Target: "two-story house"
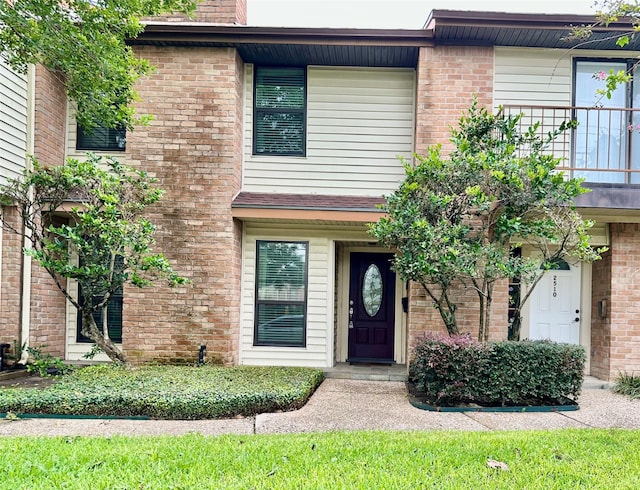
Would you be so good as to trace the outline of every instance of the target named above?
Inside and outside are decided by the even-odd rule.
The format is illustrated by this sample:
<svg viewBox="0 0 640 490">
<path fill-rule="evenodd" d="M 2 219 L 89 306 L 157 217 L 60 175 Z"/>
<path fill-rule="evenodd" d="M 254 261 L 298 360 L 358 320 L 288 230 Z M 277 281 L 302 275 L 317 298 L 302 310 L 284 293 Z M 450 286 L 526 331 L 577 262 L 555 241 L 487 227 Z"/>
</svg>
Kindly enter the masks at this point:
<svg viewBox="0 0 640 490">
<path fill-rule="evenodd" d="M 367 232 L 367 224 L 380 217 L 378 206 L 405 176 L 398 154 L 410 159 L 434 143 L 447 143 L 450 130 L 475 95 L 487 107 L 525 113 L 523 124 L 541 121 L 545 129 L 573 117 L 581 124 L 555 147 L 567 171 L 584 178 L 593 191 L 577 202 L 584 215 L 595 220 L 591 244 L 610 247 L 601 262 L 579 264 L 569 258 L 543 279 L 524 311 L 521 336 L 579 343 L 587 348 L 589 373 L 604 379 L 621 370 L 640 370 L 640 321 L 634 313 L 640 300 L 640 200 L 636 195 L 640 165 L 634 152 L 637 97 L 633 82 L 619 89 L 610 100 L 594 100 L 597 83 L 595 72 L 630 68 L 636 60 L 635 43 L 624 49 L 615 47 L 615 35 L 624 25 L 612 25 L 583 45 L 563 41 L 569 26 L 593 21 L 581 16 L 432 11 L 423 30 L 284 28 L 245 26 L 245 0 L 202 2 L 195 20 L 173 18 L 149 22 L 144 33 L 131 44 L 157 68 L 139 84 L 138 112 L 155 114 L 153 122 L 130 133 L 108 130 L 87 134 L 76 125 L 59 80 L 42 69 L 36 75 L 35 152 L 43 163 L 58 164 L 65 156 L 80 157 L 88 150 L 110 154 L 155 176 L 167 193 L 150 215 L 158 227 L 158 246 L 192 284 L 173 290 L 162 286 L 146 289 L 126 288 L 110 310 L 110 330 L 134 361 L 196 359 L 200 345 L 223 363 L 330 367 L 342 362 L 408 363 L 413 342 L 427 331 L 445 332 L 438 315 L 420 289 L 399 280 L 389 266 L 393 251 L 380 247 Z M 91 348 L 79 334 L 77 314 L 52 288 L 46 277 L 34 267 L 31 280 L 29 334 L 32 343 L 46 342 L 52 352 L 73 361 Z M 510 299 L 519 286 L 503 284 L 494 300 L 491 339 L 507 338 Z M 475 295 L 469 292 L 460 299 L 468 330 L 476 328 Z M 16 335 L 0 325 L 1 337 Z"/>
</svg>

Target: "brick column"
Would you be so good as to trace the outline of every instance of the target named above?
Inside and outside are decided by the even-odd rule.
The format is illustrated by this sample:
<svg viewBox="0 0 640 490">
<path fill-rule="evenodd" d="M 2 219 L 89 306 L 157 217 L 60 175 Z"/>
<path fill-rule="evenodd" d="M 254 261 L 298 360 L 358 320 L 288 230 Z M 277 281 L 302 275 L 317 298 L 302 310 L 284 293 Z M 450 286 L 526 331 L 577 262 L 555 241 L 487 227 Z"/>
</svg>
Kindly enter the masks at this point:
<svg viewBox="0 0 640 490">
<path fill-rule="evenodd" d="M 238 358 L 240 295 L 241 225 L 231 217 L 231 201 L 241 186 L 242 150 L 243 65 L 235 49 L 144 47 L 137 51 L 157 67 L 155 73 L 140 82 L 138 89 L 142 100 L 137 108 L 139 114 L 152 113 L 156 119 L 148 126 L 136 129 L 127 139 L 127 161 L 155 176 L 166 193 L 150 213 L 150 220 L 157 225 L 157 248 L 167 256 L 177 272 L 191 279 L 192 284 L 173 290 L 160 284 L 146 289 L 126 288 L 124 293 L 123 346 L 134 362 L 183 360 L 190 363 L 196 360 L 199 346 L 206 343 L 208 357 L 227 364 L 236 363 Z"/>
<path fill-rule="evenodd" d="M 1 256 L 0 263 L 1 268 L 0 273 L 1 280 L 0 285 L 0 343 L 11 343 L 15 341 L 21 344 L 21 317 L 22 267 L 23 261 L 21 236 L 8 230 L 0 229 Z M 7 222 L 13 227 L 19 230 L 22 226 L 16 207 L 2 207 L 0 211 Z"/>
<path fill-rule="evenodd" d="M 493 100 L 493 47 L 482 47 L 440 46 L 421 48 L 417 77 L 416 150 L 417 154 L 426 154 L 428 147 L 439 143 L 443 145 L 443 155 L 451 150 L 450 128 L 456 126 L 463 112 L 469 108 L 475 93 L 481 105 L 491 108 Z M 431 300 L 420 285 L 412 284 L 410 290 L 410 302 L 408 326 L 409 359 L 414 343 L 427 332 L 447 333 L 438 311 L 433 308 Z M 469 332 L 473 337 L 477 337 L 479 317 L 477 292 L 460 284 L 451 298 L 458 305 L 457 318 L 461 332 Z M 506 339 L 507 334 L 508 288 L 507 281 L 498 281 L 495 286 L 489 335 L 490 340 Z"/>
<path fill-rule="evenodd" d="M 42 165 L 60 165 L 65 161 L 65 136 L 67 121 L 67 101 L 63 81 L 59 74 L 52 72 L 41 66 L 37 66 L 35 82 L 34 139 L 34 156 Z M 32 263 L 30 344 L 37 347 L 43 344 L 48 344 L 44 350 L 59 358 L 65 356 L 66 310 L 66 300 L 46 271 L 36 264 Z"/>
</svg>

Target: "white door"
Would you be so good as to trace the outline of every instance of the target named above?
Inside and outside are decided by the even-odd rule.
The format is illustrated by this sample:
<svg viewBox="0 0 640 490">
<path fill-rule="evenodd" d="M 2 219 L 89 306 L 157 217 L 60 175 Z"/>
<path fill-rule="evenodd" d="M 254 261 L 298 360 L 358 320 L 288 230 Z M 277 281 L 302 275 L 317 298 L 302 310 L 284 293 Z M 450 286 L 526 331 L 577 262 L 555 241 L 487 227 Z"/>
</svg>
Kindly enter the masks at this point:
<svg viewBox="0 0 640 490">
<path fill-rule="evenodd" d="M 560 259 L 555 268 L 546 272 L 532 293 L 530 300 L 530 339 L 549 339 L 553 341 L 580 344 L 580 287 L 581 281 L 580 264 L 570 264 Z"/>
</svg>

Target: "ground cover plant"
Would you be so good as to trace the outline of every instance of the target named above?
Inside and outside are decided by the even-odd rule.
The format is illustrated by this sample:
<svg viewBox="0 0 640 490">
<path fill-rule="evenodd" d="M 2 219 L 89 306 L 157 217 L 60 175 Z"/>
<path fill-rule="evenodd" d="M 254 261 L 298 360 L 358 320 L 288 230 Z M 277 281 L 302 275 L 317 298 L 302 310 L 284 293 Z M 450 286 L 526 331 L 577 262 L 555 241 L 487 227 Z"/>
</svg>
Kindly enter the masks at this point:
<svg viewBox="0 0 640 490">
<path fill-rule="evenodd" d="M 260 367 L 227 367 L 149 366 L 131 369 L 116 365 L 99 365 L 78 370 L 43 389 L 31 388 L 0 388 L 0 412 L 108 416 L 140 416 L 171 419 L 196 419 L 221 418 L 282 410 L 297 409 L 303 405 L 323 379 L 322 371 L 308 368 Z"/>
<path fill-rule="evenodd" d="M 628 396 L 632 398 L 640 399 L 640 374 L 628 373 L 622 372 L 624 373 L 620 373 L 615 381 L 613 391 L 620 394 Z"/>
<path fill-rule="evenodd" d="M 507 489 L 522 488 L 533 489 L 602 488 L 631 489 L 640 488 L 640 430 L 563 430 L 478 433 L 470 432 L 366 432 L 281 435 L 260 435 L 209 437 L 199 436 L 126 438 L 122 437 L 98 438 L 83 437 L 51 438 L 8 437 L 0 439 L 0 482 L 4 488 L 21 489 L 98 488 L 121 489 L 182 489 L 205 488 L 234 489 L 427 489 Z"/>
</svg>

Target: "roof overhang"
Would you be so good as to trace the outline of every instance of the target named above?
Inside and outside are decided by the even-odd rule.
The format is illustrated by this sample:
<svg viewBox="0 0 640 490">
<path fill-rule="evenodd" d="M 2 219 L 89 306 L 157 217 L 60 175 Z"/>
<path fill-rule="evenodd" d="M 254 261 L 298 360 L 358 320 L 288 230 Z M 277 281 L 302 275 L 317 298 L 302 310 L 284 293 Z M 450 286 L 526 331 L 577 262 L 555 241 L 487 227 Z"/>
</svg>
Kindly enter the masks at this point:
<svg viewBox="0 0 640 490">
<path fill-rule="evenodd" d="M 576 49 L 621 50 L 615 43 L 620 35 L 633 32 L 631 22 L 623 19 L 604 27 L 594 27 L 591 37 L 586 40 L 566 40 L 572 26 L 582 26 L 593 25 L 596 20 L 595 16 L 583 15 L 553 14 L 525 14 L 497 12 L 442 10 L 432 10 L 425 24 L 425 30 L 431 32 L 433 41 L 436 45 L 476 45 L 533 47 Z M 640 50 L 640 39 L 635 38 L 623 49 L 630 50 Z"/>
<path fill-rule="evenodd" d="M 232 201 L 232 217 L 242 220 L 285 220 L 327 222 L 368 223 L 377 221 L 386 214 L 378 207 L 385 202 L 383 198 L 352 196 L 339 196 L 263 193 L 242 192 Z"/>
<path fill-rule="evenodd" d="M 284 66 L 326 65 L 343 66 L 392 67 L 414 68 L 417 64 L 420 47 L 432 45 L 431 32 L 423 30 L 354 29 L 312 28 L 284 28 L 213 24 L 193 22 L 147 22 L 145 30 L 138 38 L 130 40 L 131 45 L 209 47 L 228 47 L 237 49 L 243 60 L 248 63 L 269 64 Z"/>
</svg>

